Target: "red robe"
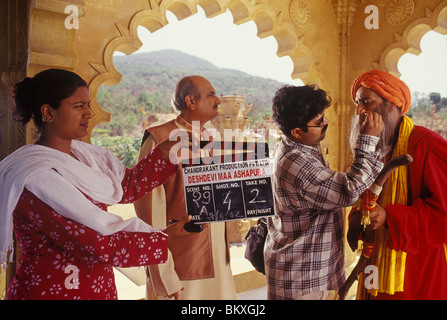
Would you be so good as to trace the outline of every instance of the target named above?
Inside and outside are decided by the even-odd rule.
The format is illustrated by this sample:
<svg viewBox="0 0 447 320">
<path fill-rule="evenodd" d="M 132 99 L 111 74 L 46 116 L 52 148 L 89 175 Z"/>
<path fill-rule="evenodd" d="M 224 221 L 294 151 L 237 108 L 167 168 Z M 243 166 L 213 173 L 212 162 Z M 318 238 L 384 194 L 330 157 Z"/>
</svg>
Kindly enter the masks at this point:
<svg viewBox="0 0 447 320">
<path fill-rule="evenodd" d="M 407 252 L 404 285 L 404 291 L 391 296 L 386 294 L 379 294 L 376 299 L 409 299 L 413 300 L 432 299 L 447 299 L 447 263 L 444 245 L 447 241 L 447 141 L 439 135 L 423 127 L 415 126 L 409 138 L 408 152 L 415 160 L 408 166 L 409 178 L 408 205 L 390 205 L 386 206 L 388 224 L 391 237 L 389 245 L 392 249 Z"/>
<path fill-rule="evenodd" d="M 86 226 L 59 214 L 25 188 L 13 214 L 14 231 L 21 249 L 19 261 L 15 276 L 8 289 L 6 299 L 58 299 L 117 299 L 113 267 L 130 267 L 162 263 L 167 260 L 167 237 L 160 233 L 120 232 L 104 237 Z M 169 162 L 162 159 L 160 151 L 156 148 L 143 159 L 131 170 L 127 169 L 122 183 L 124 195 L 120 203 L 130 203 L 150 192 L 153 188 L 166 181 L 177 169 Z M 95 203 L 99 207 L 107 212 L 107 205 Z"/>
</svg>

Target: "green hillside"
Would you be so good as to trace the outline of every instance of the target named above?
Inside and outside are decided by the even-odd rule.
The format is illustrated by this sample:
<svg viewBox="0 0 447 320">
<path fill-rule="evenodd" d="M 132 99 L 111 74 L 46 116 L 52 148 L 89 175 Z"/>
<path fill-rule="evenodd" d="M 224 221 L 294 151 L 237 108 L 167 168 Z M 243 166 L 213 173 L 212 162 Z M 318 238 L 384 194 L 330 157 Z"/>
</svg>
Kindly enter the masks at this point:
<svg viewBox="0 0 447 320">
<path fill-rule="evenodd" d="M 99 89 L 97 97 L 101 107 L 112 114 L 111 122 L 99 125 L 94 131 L 92 138 L 93 143 L 107 147 L 113 150 L 120 144 L 132 149 L 131 145 L 137 146 L 146 120 L 153 113 L 172 113 L 171 99 L 178 81 L 186 75 L 200 75 L 205 77 L 212 83 L 218 95 L 244 95 L 247 104 L 254 104 L 249 114 L 250 121 L 255 124 L 271 115 L 271 105 L 274 94 L 284 84 L 274 80 L 266 79 L 235 70 L 219 68 L 205 60 L 176 50 L 164 50 L 155 52 L 136 54 L 128 56 L 114 56 L 114 64 L 116 68 L 122 75 L 121 83 L 111 87 L 103 86 Z"/>
<path fill-rule="evenodd" d="M 98 95 L 100 106 L 112 114 L 112 119 L 126 115 L 127 120 L 134 124 L 133 114 L 138 117 L 142 106 L 147 113 L 172 113 L 171 100 L 176 84 L 183 76 L 195 74 L 203 76 L 210 80 L 219 95 L 239 94 L 246 96 L 246 102 L 254 105 L 250 115 L 251 121 L 258 121 L 271 114 L 271 104 L 274 94 L 283 84 L 274 80 L 249 75 L 241 71 L 219 68 L 205 60 L 174 50 L 165 50 L 157 52 L 137 54 L 129 56 L 114 56 L 114 63 L 117 70 L 123 75 L 121 83 L 112 87 L 101 86 Z M 123 132 L 114 132 L 118 135 Z"/>
<path fill-rule="evenodd" d="M 271 105 L 274 94 L 283 84 L 274 80 L 249 75 L 241 71 L 219 68 L 207 61 L 175 50 L 166 50 L 151 53 L 136 54 L 129 56 L 114 56 L 114 64 L 118 71 L 123 75 L 121 83 L 112 87 L 102 86 L 98 93 L 98 100 L 101 107 L 112 114 L 111 122 L 97 126 L 94 130 L 92 136 L 92 143 L 108 148 L 118 156 L 126 166 L 132 166 L 136 160 L 143 130 L 148 117 L 155 114 L 158 119 L 161 113 L 172 113 L 171 100 L 176 84 L 183 76 L 197 74 L 208 78 L 215 88 L 218 95 L 230 95 L 234 94 L 245 95 L 247 104 L 252 103 L 253 107 L 249 114 L 252 130 L 271 114 Z M 414 119 L 415 124 L 426 126 L 447 138 L 446 124 L 447 118 L 447 98 L 435 92 L 428 94 L 414 92 L 412 108 L 407 114 Z"/>
</svg>

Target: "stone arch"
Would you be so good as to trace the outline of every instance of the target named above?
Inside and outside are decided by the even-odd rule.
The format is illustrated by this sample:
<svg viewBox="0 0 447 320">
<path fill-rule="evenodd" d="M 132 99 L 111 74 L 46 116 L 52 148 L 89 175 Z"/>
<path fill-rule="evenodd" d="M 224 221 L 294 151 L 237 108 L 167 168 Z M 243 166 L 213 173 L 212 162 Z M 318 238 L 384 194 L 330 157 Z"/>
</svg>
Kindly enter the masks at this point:
<svg viewBox="0 0 447 320">
<path fill-rule="evenodd" d="M 304 81 L 310 80 L 309 70 L 311 66 L 310 50 L 300 42 L 297 28 L 285 19 L 282 11 L 248 0 L 146 0 L 144 6 L 138 5 L 128 21 L 114 21 L 114 26 L 118 35 L 104 42 L 100 41 L 95 49 L 102 52 L 102 61 L 87 61 L 90 70 L 85 71 L 85 62 L 80 65 L 76 48 L 78 30 L 61 30 L 53 42 L 43 41 L 41 32 L 30 36 L 31 59 L 28 74 L 32 75 L 50 66 L 76 71 L 88 81 L 94 115 L 91 121 L 90 132 L 98 123 L 110 121 L 110 114 L 101 108 L 98 103 L 96 97 L 100 85 L 115 85 L 121 81 L 121 75 L 113 65 L 113 53 L 117 50 L 128 55 L 138 50 L 142 44 L 137 33 L 138 26 L 142 26 L 153 32 L 168 24 L 165 11 L 171 11 L 179 21 L 197 13 L 197 6 L 201 7 L 209 19 L 229 10 L 233 17 L 233 22 L 238 25 L 252 20 L 257 25 L 258 37 L 263 38 L 273 36 L 278 44 L 277 56 L 281 57 L 288 56 L 292 59 L 294 68 L 291 74 L 292 78 L 300 78 Z M 86 19 L 90 10 L 95 11 L 94 7 L 90 9 L 88 0 L 47 0 L 33 2 L 31 10 L 30 30 L 39 30 L 42 26 L 61 25 L 66 17 L 64 10 L 66 5 L 73 4 L 78 6 L 80 13 L 80 28 L 82 28 L 82 17 Z M 313 82 L 320 82 L 315 72 L 312 77 Z M 56 47 L 64 48 L 64 52 L 57 52 Z M 120 7 L 115 7 L 114 11 L 120 11 Z M 53 17 L 52 21 L 47 20 L 49 16 Z M 90 36 L 99 36 L 97 33 Z M 127 5 L 123 0 L 122 5 Z"/>
<path fill-rule="evenodd" d="M 408 25 L 402 34 L 403 35 L 395 34 L 396 42 L 388 46 L 381 55 L 379 66 L 380 69 L 388 71 L 398 77 L 402 76 L 401 75 L 398 69 L 398 63 L 403 54 L 410 53 L 417 55 L 421 53 L 420 43 L 423 36 L 428 32 L 432 30 L 442 34 L 447 34 L 447 1 L 443 1 L 434 11 L 426 8 L 424 18 L 417 19 Z"/>
</svg>

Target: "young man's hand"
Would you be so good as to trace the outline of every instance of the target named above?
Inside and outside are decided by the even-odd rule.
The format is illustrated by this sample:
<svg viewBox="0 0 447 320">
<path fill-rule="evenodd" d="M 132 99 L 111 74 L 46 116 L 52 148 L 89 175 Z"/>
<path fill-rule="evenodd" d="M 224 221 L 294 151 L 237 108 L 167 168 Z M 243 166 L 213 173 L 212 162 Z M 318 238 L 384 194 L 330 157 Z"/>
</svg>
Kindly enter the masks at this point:
<svg viewBox="0 0 447 320">
<path fill-rule="evenodd" d="M 364 113 L 360 114 L 359 119 L 360 129 L 360 133 L 369 135 L 376 136 L 378 137 L 382 131 L 384 127 L 384 124 L 381 115 L 375 112 L 369 111 L 365 111 Z"/>
</svg>

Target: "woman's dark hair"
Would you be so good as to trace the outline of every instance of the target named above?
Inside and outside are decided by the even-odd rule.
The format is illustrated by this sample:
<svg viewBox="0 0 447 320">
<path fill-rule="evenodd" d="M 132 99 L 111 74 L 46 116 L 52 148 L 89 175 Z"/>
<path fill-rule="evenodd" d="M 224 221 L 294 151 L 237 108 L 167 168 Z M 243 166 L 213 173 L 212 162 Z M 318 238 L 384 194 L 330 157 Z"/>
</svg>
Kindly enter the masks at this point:
<svg viewBox="0 0 447 320">
<path fill-rule="evenodd" d="M 277 91 L 273 100 L 273 118 L 274 120 L 285 135 L 289 137 L 291 136 L 291 131 L 296 128 L 300 128 L 305 132 L 307 132 L 307 123 L 313 119 L 331 105 L 332 101 L 325 91 L 321 89 L 316 85 L 294 86 L 286 85 Z"/>
<path fill-rule="evenodd" d="M 16 108 L 13 114 L 13 118 L 24 125 L 29 122 L 32 117 L 38 129 L 42 128 L 42 122 L 41 106 L 47 104 L 54 109 L 58 109 L 62 100 L 71 96 L 78 88 L 83 86 L 87 87 L 86 82 L 78 75 L 69 71 L 57 69 L 48 69 L 37 74 L 32 78 L 28 77 L 14 86 L 14 96 Z"/>
</svg>

